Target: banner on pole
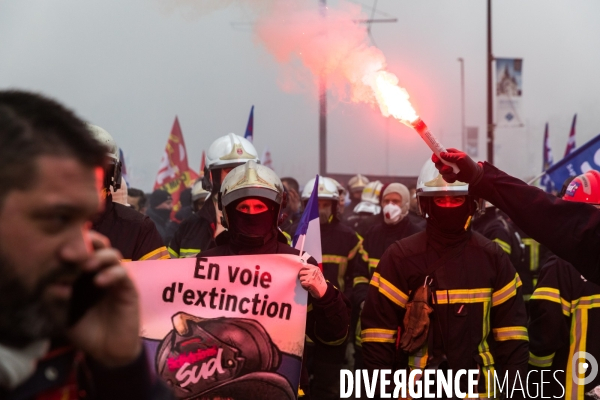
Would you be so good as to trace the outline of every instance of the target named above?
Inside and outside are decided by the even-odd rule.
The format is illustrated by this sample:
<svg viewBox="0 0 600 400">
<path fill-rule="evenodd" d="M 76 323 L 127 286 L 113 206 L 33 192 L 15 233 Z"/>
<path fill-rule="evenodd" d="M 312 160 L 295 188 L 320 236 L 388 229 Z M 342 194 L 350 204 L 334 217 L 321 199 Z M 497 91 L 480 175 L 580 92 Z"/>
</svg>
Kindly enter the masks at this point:
<svg viewBox="0 0 600 400">
<path fill-rule="evenodd" d="M 522 91 L 522 59 L 504 58 L 496 58 L 496 123 L 498 128 L 513 127 L 519 127 L 523 126 L 521 109 Z"/>
<path fill-rule="evenodd" d="M 566 157 L 549 168 L 546 172 L 552 181 L 558 191 L 563 185 L 567 178 L 577 176 L 586 172 L 592 169 L 600 170 L 600 134 L 582 146 L 573 151 Z"/>
<path fill-rule="evenodd" d="M 150 359 L 159 375 L 170 385 L 178 398 L 247 398 L 248 393 L 257 393 L 261 399 L 284 400 L 296 399 L 300 376 L 304 342 L 307 306 L 307 293 L 300 285 L 298 273 L 303 264 L 299 256 L 274 254 L 264 255 L 238 256 L 135 262 L 125 264 L 139 291 L 141 308 L 142 337 Z"/>
</svg>

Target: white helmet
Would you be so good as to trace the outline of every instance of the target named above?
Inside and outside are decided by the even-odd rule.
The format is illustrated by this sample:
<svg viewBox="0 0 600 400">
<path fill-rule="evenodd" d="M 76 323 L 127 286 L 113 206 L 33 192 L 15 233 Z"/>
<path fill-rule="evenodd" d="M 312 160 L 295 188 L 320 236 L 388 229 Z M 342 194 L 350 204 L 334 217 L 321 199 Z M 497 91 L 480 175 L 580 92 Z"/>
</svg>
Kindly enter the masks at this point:
<svg viewBox="0 0 600 400">
<path fill-rule="evenodd" d="M 209 197 L 210 193 L 210 192 L 204 189 L 202 185 L 202 180 L 200 179 L 194 183 L 191 193 L 192 198 L 192 202 L 194 202 L 200 199 L 204 199 L 205 200 Z"/>
<path fill-rule="evenodd" d="M 274 202 L 282 206 L 284 190 L 281 181 L 275 172 L 263 165 L 258 164 L 252 160 L 235 168 L 226 176 L 221 186 L 219 202 L 223 209 L 233 202 L 240 199 L 248 197 L 260 197 Z"/>
<path fill-rule="evenodd" d="M 119 150 L 117 145 L 114 139 L 107 131 L 100 127 L 89 123 L 87 123 L 88 130 L 89 130 L 97 141 L 98 141 L 108 149 L 107 156 L 115 160 L 119 160 Z"/>
<path fill-rule="evenodd" d="M 463 182 L 457 181 L 453 183 L 449 183 L 444 180 L 432 161 L 428 159 L 422 168 L 417 181 L 416 193 L 418 197 L 423 196 L 463 196 L 468 195 L 468 184 Z"/>
<path fill-rule="evenodd" d="M 107 131 L 100 127 L 89 123 L 87 123 L 88 129 L 95 139 L 107 148 L 107 155 L 110 160 L 110 164 L 105 171 L 105 178 L 104 187 L 109 190 L 111 185 L 116 192 L 121 186 L 121 162 L 119 159 L 119 149 L 114 139 Z"/>
<path fill-rule="evenodd" d="M 369 179 L 365 177 L 365 176 L 361 174 L 357 174 L 348 181 L 348 187 L 351 192 L 362 191 L 369 182 Z"/>
<path fill-rule="evenodd" d="M 338 201 L 340 196 L 338 189 L 333 180 L 329 178 L 319 176 L 318 191 L 318 199 Z M 307 201 L 310 197 L 312 193 L 314 186 L 316 177 L 307 182 L 303 189 L 301 197 L 303 201 Z"/>
<path fill-rule="evenodd" d="M 232 132 L 215 140 L 207 150 L 205 163 L 206 167 L 211 170 L 221 168 L 229 168 L 244 164 L 251 160 L 260 164 L 258 154 L 252 143 L 246 139 L 233 133 Z"/>
<path fill-rule="evenodd" d="M 379 206 L 380 201 L 379 197 L 383 184 L 379 181 L 372 181 L 367 184 L 364 188 L 361 195 L 361 202 L 369 202 Z"/>
<path fill-rule="evenodd" d="M 353 211 L 357 214 L 364 213 L 375 215 L 379 214 L 381 211 L 381 207 L 379 204 L 375 204 L 369 201 L 362 201 L 356 205 Z"/>
</svg>

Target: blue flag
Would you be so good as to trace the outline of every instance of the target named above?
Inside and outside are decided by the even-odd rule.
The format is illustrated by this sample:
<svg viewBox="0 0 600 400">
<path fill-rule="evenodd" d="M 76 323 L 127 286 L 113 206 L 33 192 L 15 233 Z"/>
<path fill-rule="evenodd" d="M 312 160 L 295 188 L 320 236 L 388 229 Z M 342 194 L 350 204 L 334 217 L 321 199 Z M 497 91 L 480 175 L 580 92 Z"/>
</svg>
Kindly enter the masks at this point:
<svg viewBox="0 0 600 400">
<path fill-rule="evenodd" d="M 247 125 L 244 137 L 245 138 L 251 142 L 253 142 L 253 115 L 254 105 L 252 105 Z"/>
<path fill-rule="evenodd" d="M 573 118 L 572 124 L 567 144 L 565 152 L 565 157 L 566 157 L 574 151 L 576 147 L 575 135 L 575 131 L 577 114 L 575 114 Z"/>
<path fill-rule="evenodd" d="M 318 198 L 319 177 L 317 174 L 314 184 L 313 190 L 303 213 L 301 217 L 293 239 L 293 247 L 301 251 L 305 251 L 313 257 L 322 269 L 322 254 L 319 217 Z"/>
<path fill-rule="evenodd" d="M 600 133 L 582 146 L 573 151 L 566 157 L 555 164 L 547 170 L 547 176 L 549 176 L 555 187 L 560 188 L 567 178 L 580 175 L 592 169 L 600 170 Z"/>
</svg>

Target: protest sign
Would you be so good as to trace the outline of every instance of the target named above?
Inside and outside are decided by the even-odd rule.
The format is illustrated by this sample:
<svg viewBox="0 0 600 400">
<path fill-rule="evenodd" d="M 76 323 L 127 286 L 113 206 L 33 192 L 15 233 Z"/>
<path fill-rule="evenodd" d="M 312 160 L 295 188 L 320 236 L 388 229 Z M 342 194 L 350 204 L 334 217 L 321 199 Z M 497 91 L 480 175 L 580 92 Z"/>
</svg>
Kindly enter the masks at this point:
<svg viewBox="0 0 600 400">
<path fill-rule="evenodd" d="M 135 262 L 127 263 L 127 268 L 140 293 L 142 336 L 149 356 L 159 375 L 171 386 L 178 397 L 183 399 L 200 398 L 248 398 L 248 392 L 260 393 L 260 398 L 283 400 L 296 398 L 300 375 L 306 324 L 307 293 L 301 286 L 297 277 L 303 263 L 299 256 L 278 254 Z"/>
</svg>

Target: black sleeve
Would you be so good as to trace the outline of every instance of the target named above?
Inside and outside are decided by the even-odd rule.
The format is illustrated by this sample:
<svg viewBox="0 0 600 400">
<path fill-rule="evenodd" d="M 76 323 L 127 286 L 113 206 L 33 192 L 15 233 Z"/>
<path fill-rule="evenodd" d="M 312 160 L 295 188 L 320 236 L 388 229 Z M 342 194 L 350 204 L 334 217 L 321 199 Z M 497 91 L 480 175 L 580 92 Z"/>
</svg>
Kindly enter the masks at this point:
<svg viewBox="0 0 600 400">
<path fill-rule="evenodd" d="M 142 222 L 139 235 L 136 239 L 135 250 L 134 248 L 133 261 L 140 260 L 138 261 L 151 260 L 166 259 L 170 258 L 169 253 L 155 225 L 147 216 Z"/>
<path fill-rule="evenodd" d="M 554 253 L 574 265 L 577 270 L 590 281 L 600 284 L 600 211 L 588 204 L 564 201 L 544 192 L 540 189 L 529 185 L 499 170 L 489 163 L 483 163 L 484 176 L 478 184 L 469 186 L 470 194 L 484 198 L 506 213 L 511 219 L 516 224 L 535 240 L 545 245 Z"/>
<path fill-rule="evenodd" d="M 139 357 L 129 365 L 117 368 L 106 368 L 90 359 L 88 361 L 89 366 L 94 386 L 95 398 L 99 399 L 124 400 L 152 400 L 175 399 L 175 397 L 162 381 L 152 373 L 151 368 L 147 360 L 148 359 L 144 348 Z"/>
<path fill-rule="evenodd" d="M 343 345 L 348 335 L 350 320 L 350 302 L 342 293 L 329 282 L 327 282 L 327 290 L 324 296 L 320 299 L 315 299 L 309 294 L 307 317 L 306 333 L 313 342 L 333 346 Z"/>
</svg>

